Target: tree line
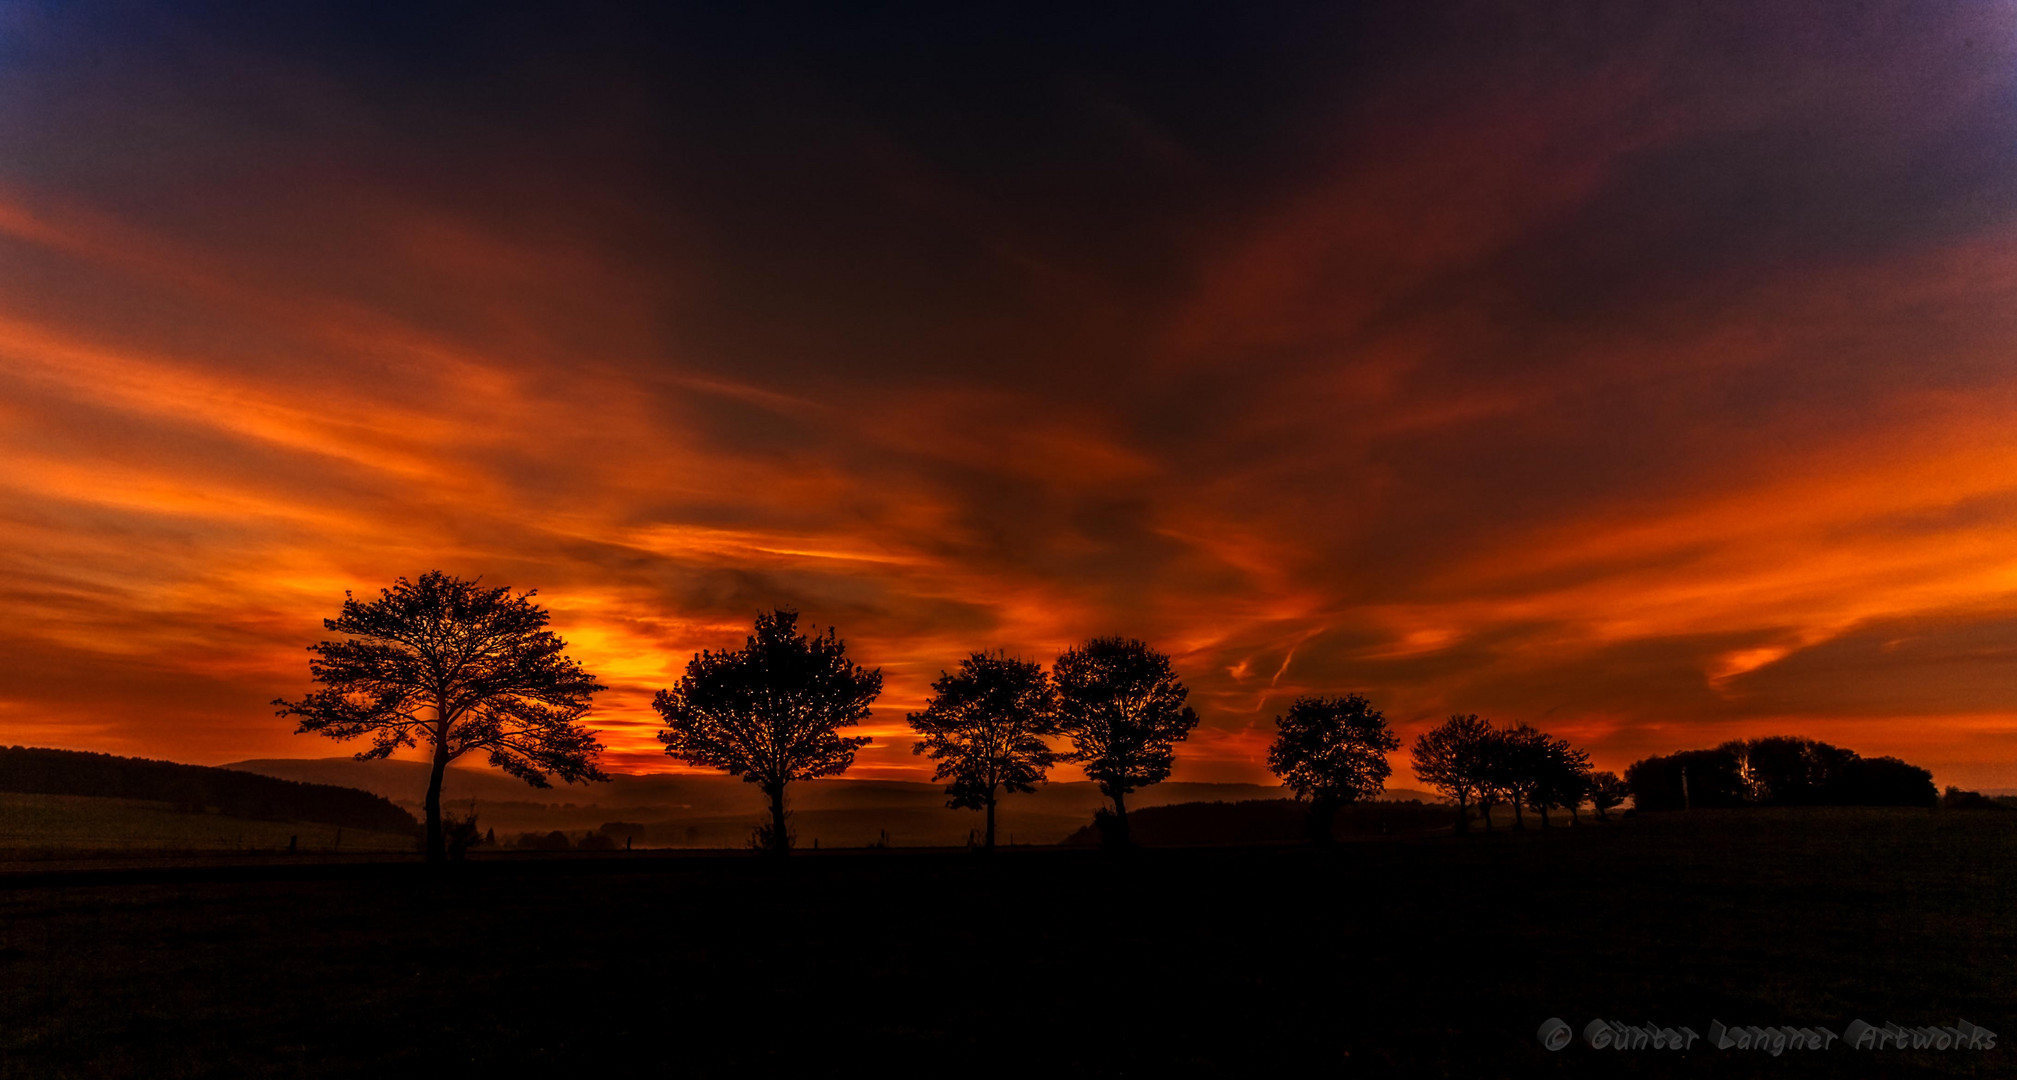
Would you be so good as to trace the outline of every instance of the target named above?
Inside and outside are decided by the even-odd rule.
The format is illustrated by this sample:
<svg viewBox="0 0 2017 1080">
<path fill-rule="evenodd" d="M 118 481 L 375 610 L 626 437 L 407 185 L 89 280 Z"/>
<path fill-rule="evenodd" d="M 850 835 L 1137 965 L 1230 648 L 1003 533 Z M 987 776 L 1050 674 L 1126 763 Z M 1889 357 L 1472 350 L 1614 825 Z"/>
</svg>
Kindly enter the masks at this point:
<svg viewBox="0 0 2017 1080">
<path fill-rule="evenodd" d="M 1138 639 L 1103 636 L 1062 652 L 1048 673 L 1037 662 L 976 651 L 933 683 L 927 707 L 907 718 L 918 739 L 912 749 L 935 764 L 934 780 L 945 783 L 950 807 L 976 809 L 984 814 L 984 847 L 994 848 L 997 805 L 1005 795 L 1033 790 L 1059 761 L 1077 764 L 1113 805 L 1100 818 L 1115 844 L 1127 843 L 1127 796 L 1169 776 L 1176 746 L 1198 723 L 1169 658 Z M 882 686 L 881 674 L 850 662 L 834 630 L 808 636 L 798 630 L 796 612 L 782 609 L 759 615 L 743 649 L 697 654 L 679 683 L 653 699 L 665 725 L 658 736 L 670 756 L 692 765 L 721 769 L 758 786 L 768 798 L 771 821 L 757 832 L 757 845 L 780 855 L 793 845 L 786 821 L 786 794 L 789 783 L 842 773 L 868 739 L 840 734 L 865 716 Z"/>
<path fill-rule="evenodd" d="M 299 718 L 297 732 L 372 741 L 359 759 L 383 758 L 401 748 L 425 746 L 433 762 L 425 802 L 428 857 L 436 862 L 448 857 L 440 790 L 447 764 L 473 751 L 536 787 L 606 778 L 595 762 L 603 747 L 580 722 L 601 685 L 570 656 L 532 596 L 434 572 L 402 579 L 368 602 L 350 594 L 325 629 L 346 636 L 309 645 L 312 694 L 274 701 L 279 715 Z M 916 753 L 929 759 L 953 806 L 983 813 L 985 847 L 994 846 L 996 809 L 1004 796 L 1032 790 L 1056 763 L 1076 764 L 1112 804 L 1095 818 L 1112 844 L 1128 843 L 1127 802 L 1131 793 L 1164 780 L 1198 719 L 1169 657 L 1136 638 L 1097 637 L 1060 653 L 1051 667 L 998 653 L 975 652 L 934 682 L 926 708 L 908 716 Z M 808 635 L 799 630 L 797 612 L 781 608 L 758 616 L 743 648 L 696 653 L 676 684 L 654 695 L 666 754 L 689 765 L 719 769 L 757 786 L 769 802 L 769 821 L 757 829 L 757 846 L 782 855 L 793 845 L 785 808 L 791 783 L 844 773 L 867 738 L 844 733 L 867 716 L 882 687 L 882 673 L 853 663 L 834 629 Z M 1380 792 L 1390 771 L 1385 755 L 1399 746 L 1380 713 L 1359 696 L 1299 698 L 1281 718 L 1269 765 L 1323 823 L 1340 804 Z"/>
<path fill-rule="evenodd" d="M 1474 805 L 1489 831 L 1494 806 L 1510 805 L 1520 828 L 1523 809 L 1540 812 L 1544 826 L 1552 809 L 1569 809 L 1573 821 L 1580 806 L 1587 801 L 1601 819 L 1629 798 L 1637 811 L 1754 806 L 1935 806 L 1940 800 L 1930 772 L 1892 757 L 1866 758 L 1853 751 L 1801 736 L 1772 736 L 1726 742 L 1714 748 L 1650 756 L 1630 764 L 1622 778 L 1612 772 L 1592 770 L 1586 753 L 1527 725 L 1498 728 L 1472 715 L 1458 715 L 1419 737 L 1412 748 L 1414 771 L 1422 782 L 1436 788 L 1457 806 L 1459 832 L 1465 829 Z"/>
<path fill-rule="evenodd" d="M 1467 831 L 1473 806 L 1489 832 L 1493 827 L 1492 810 L 1504 804 L 1514 811 L 1514 828 L 1525 828 L 1525 811 L 1537 811 L 1544 828 L 1551 824 L 1551 811 L 1568 809 L 1573 822 L 1586 801 L 1601 819 L 1625 800 L 1626 786 L 1614 772 L 1592 770 L 1588 752 L 1572 747 L 1567 740 L 1523 724 L 1500 728 L 1474 714 L 1452 715 L 1444 723 L 1418 736 L 1411 749 L 1412 768 L 1419 781 L 1439 791 L 1457 807 L 1456 831 Z"/>
<path fill-rule="evenodd" d="M 1628 767 L 1625 778 L 1638 809 L 1667 810 L 1689 807 L 1858 805 L 1863 806 L 1934 806 L 1940 799 L 1930 771 L 1891 757 L 1865 758 L 1854 751 L 1802 736 L 1774 736 L 1726 742 L 1714 748 L 1647 757 Z"/>
<path fill-rule="evenodd" d="M 569 656 L 534 597 L 433 571 L 362 602 L 350 594 L 326 628 L 347 637 L 311 645 L 310 675 L 321 687 L 300 700 L 276 700 L 280 715 L 299 717 L 297 732 L 372 740 L 361 760 L 424 744 L 432 759 L 425 823 L 429 859 L 448 856 L 439 796 L 445 767 L 463 754 L 481 751 L 496 766 L 536 786 L 607 779 L 595 763 L 603 747 L 580 722 L 601 685 Z M 1095 820 L 1110 844 L 1128 844 L 1128 796 L 1170 776 L 1176 750 L 1198 723 L 1170 658 L 1137 638 L 1097 637 L 1059 653 L 1051 667 L 1000 653 L 974 652 L 933 682 L 926 706 L 906 717 L 952 806 L 982 813 L 985 848 L 994 848 L 999 800 L 1034 788 L 1059 763 L 1076 764 L 1111 803 Z M 1930 794 L 1930 775 L 1890 758 L 1868 759 L 1809 740 L 1765 739 L 1643 760 L 1620 776 L 1592 769 L 1588 753 L 1526 724 L 1500 728 L 1473 715 L 1456 715 L 1417 738 L 1410 751 L 1415 775 L 1455 804 L 1457 831 L 1467 831 L 1474 810 L 1490 832 L 1496 807 L 1510 807 L 1518 829 L 1531 809 L 1547 827 L 1553 811 L 1590 805 L 1601 819 L 1630 795 L 1642 810 L 1680 804 L 1792 803 L 1850 799 L 1917 804 L 1920 776 Z M 778 855 L 792 848 L 786 799 L 791 783 L 845 773 L 868 738 L 845 733 L 868 715 L 883 686 L 881 672 L 855 664 L 836 632 L 802 633 L 796 612 L 781 608 L 759 615 L 742 648 L 697 653 L 679 680 L 653 697 L 666 754 L 686 764 L 724 771 L 760 788 L 770 810 L 753 843 Z M 1360 694 L 1300 697 L 1276 718 L 1268 766 L 1307 808 L 1312 837 L 1328 841 L 1338 807 L 1380 794 L 1392 771 L 1387 756 L 1402 746 L 1379 710 Z"/>
</svg>

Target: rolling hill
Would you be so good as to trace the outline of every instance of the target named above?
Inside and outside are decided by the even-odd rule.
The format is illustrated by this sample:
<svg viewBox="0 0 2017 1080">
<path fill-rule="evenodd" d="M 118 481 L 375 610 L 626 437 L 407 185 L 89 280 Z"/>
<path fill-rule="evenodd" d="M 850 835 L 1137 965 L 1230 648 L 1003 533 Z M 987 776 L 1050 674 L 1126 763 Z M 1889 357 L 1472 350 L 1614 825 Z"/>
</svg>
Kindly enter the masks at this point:
<svg viewBox="0 0 2017 1080">
<path fill-rule="evenodd" d="M 351 785 L 226 768 L 200 766 L 87 752 L 14 746 L 0 749 L 0 792 L 12 794 L 112 798 L 171 804 L 193 812 L 210 812 L 250 820 L 309 822 L 369 831 L 410 834 L 419 827 L 414 817 L 385 798 Z"/>
</svg>

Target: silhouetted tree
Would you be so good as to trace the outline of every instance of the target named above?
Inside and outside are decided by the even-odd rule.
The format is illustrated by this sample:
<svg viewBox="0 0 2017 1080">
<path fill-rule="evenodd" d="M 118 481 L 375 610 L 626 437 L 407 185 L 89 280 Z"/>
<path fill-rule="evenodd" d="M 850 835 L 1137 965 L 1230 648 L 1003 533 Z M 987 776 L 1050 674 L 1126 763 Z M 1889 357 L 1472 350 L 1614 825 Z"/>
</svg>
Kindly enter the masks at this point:
<svg viewBox="0 0 2017 1080">
<path fill-rule="evenodd" d="M 765 840 L 771 853 L 784 855 L 791 847 L 784 808 L 787 783 L 842 773 L 852 764 L 857 749 L 871 740 L 866 737 L 842 737 L 837 731 L 867 717 L 883 683 L 879 670 L 864 670 L 847 659 L 844 645 L 830 628 L 825 636 L 807 637 L 796 630 L 797 612 L 780 609 L 757 617 L 754 630 L 742 650 L 698 653 L 675 688 L 659 691 L 652 703 L 665 722 L 657 738 L 666 745 L 666 753 L 689 764 L 722 769 L 760 787 L 770 802 L 771 820 Z"/>
<path fill-rule="evenodd" d="M 1038 663 L 976 652 L 963 661 L 957 674 L 943 673 L 932 685 L 934 693 L 924 712 L 908 715 L 909 725 L 923 737 L 912 749 L 936 762 L 935 781 L 948 781 L 949 807 L 980 809 L 985 811 L 984 851 L 995 849 L 997 800 L 1003 792 L 1031 792 L 1058 757 L 1045 738 L 1056 733 L 1056 691 Z"/>
<path fill-rule="evenodd" d="M 374 744 L 357 759 L 385 758 L 400 748 L 426 743 L 433 762 L 425 801 L 426 853 L 433 863 L 447 858 L 439 796 L 448 763 L 471 751 L 486 751 L 491 764 L 535 787 L 549 787 L 548 773 L 570 783 L 607 779 L 595 763 L 602 746 L 578 721 L 587 713 L 593 693 L 606 689 L 563 652 L 564 642 L 547 629 L 549 614 L 524 595 L 431 571 L 412 581 L 402 577 L 376 601 L 360 602 L 348 593 L 339 617 L 324 621 L 325 629 L 352 637 L 309 646 L 311 679 L 323 686 L 299 701 L 276 700 L 279 716 L 300 716 L 297 733 L 316 733 L 341 740 L 370 735 Z"/>
<path fill-rule="evenodd" d="M 1188 691 L 1176 678 L 1169 658 L 1138 640 L 1110 637 L 1093 639 L 1060 655 L 1052 670 L 1058 693 L 1058 729 L 1072 740 L 1074 749 L 1062 759 L 1078 763 L 1114 804 L 1109 834 L 1116 845 L 1128 844 L 1125 796 L 1140 787 L 1156 784 L 1167 777 L 1173 764 L 1174 743 L 1184 740 L 1197 723 L 1196 714 L 1184 704 Z"/>
<path fill-rule="evenodd" d="M 1524 829 L 1523 809 L 1532 805 L 1548 769 L 1549 748 L 1546 735 L 1523 722 L 1514 728 L 1501 730 L 1488 746 L 1487 775 L 1515 810 L 1515 829 Z"/>
<path fill-rule="evenodd" d="M 1572 825 L 1580 823 L 1579 812 L 1589 796 L 1590 776 L 1586 757 L 1583 770 L 1572 775 L 1567 786 L 1557 792 L 1561 800 L 1559 805 L 1570 809 Z"/>
<path fill-rule="evenodd" d="M 1331 841 L 1337 808 L 1378 794 L 1391 774 L 1387 753 L 1400 747 L 1382 715 L 1362 695 L 1350 694 L 1342 698 L 1304 697 L 1295 700 L 1286 713 L 1276 718 L 1278 733 L 1269 753 L 1269 767 L 1309 808 L 1311 834 L 1320 844 Z"/>
<path fill-rule="evenodd" d="M 1522 727 L 1531 735 L 1517 736 L 1527 741 L 1527 752 L 1532 783 L 1527 795 L 1529 806 L 1541 813 L 1543 828 L 1550 826 L 1549 811 L 1558 807 L 1572 808 L 1572 817 L 1587 793 L 1589 764 L 1587 752 L 1573 748 L 1566 739 Z"/>
<path fill-rule="evenodd" d="M 1622 804 L 1628 792 L 1625 782 L 1615 773 L 1608 771 L 1597 771 L 1590 775 L 1589 797 L 1593 808 L 1600 820 L 1608 820 L 1608 812 Z"/>
<path fill-rule="evenodd" d="M 1468 830 L 1468 806 L 1479 797 L 1486 780 L 1486 753 L 1493 734 L 1491 726 L 1474 714 L 1452 716 L 1442 724 L 1418 736 L 1411 750 L 1412 767 L 1417 779 L 1457 802 L 1457 832 Z"/>
</svg>

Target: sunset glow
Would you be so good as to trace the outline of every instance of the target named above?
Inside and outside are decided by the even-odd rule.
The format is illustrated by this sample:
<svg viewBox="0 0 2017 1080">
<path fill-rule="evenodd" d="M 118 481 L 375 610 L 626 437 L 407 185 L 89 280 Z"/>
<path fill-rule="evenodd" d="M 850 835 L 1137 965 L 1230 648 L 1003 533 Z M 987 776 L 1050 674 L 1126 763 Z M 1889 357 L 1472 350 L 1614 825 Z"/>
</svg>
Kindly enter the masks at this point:
<svg viewBox="0 0 2017 1080">
<path fill-rule="evenodd" d="M 1367 694 L 1406 738 L 1455 711 L 1535 724 L 1589 747 L 1599 768 L 1744 735 L 1797 733 L 1927 766 L 1941 784 L 2017 788 L 2017 19 L 2005 4 L 1865 8 L 1823 24 L 1741 4 L 1715 16 L 1590 18 L 1514 48 L 1485 12 L 1460 34 L 1395 12 L 1158 43 L 1124 69 L 1081 67 L 1069 43 L 970 44 L 961 55 L 929 54 L 899 27 L 777 29 L 761 42 L 571 27 L 506 14 L 459 48 L 432 25 L 305 27 L 273 12 L 114 21 L 41 5 L 0 5 L 0 741 L 204 762 L 346 752 L 292 732 L 267 703 L 306 688 L 306 646 L 344 599 L 432 569 L 537 591 L 575 657 L 610 686 L 594 712 L 611 771 L 669 771 L 649 701 L 699 650 L 740 644 L 758 610 L 791 605 L 886 679 L 852 777 L 929 779 L 904 723 L 940 672 L 981 648 L 1043 660 L 1096 633 L 1140 636 L 1173 656 L 1202 724 L 1179 752 L 1176 779 L 1264 781 L 1273 720 L 1297 694 Z M 1405 55 L 1367 47 L 1379 35 L 1423 42 Z"/>
</svg>

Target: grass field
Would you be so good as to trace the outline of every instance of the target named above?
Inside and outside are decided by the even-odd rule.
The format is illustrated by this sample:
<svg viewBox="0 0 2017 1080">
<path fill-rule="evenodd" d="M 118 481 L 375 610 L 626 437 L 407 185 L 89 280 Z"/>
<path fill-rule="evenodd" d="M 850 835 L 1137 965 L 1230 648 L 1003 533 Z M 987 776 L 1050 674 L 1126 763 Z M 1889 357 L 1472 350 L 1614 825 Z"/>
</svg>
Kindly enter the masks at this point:
<svg viewBox="0 0 2017 1080">
<path fill-rule="evenodd" d="M 0 793 L 0 865 L 56 859 L 75 859 L 97 855 L 150 856 L 231 853 L 285 852 L 293 838 L 299 852 L 387 852 L 415 850 L 413 838 L 310 823 L 253 820 L 185 810 L 168 803 L 97 797 Z"/>
<path fill-rule="evenodd" d="M 0 891 L 0 1074 L 15 1076 L 573 1075 L 612 1068 L 678 1075 L 823 1073 L 847 1062 L 896 1074 L 1157 1075 L 1668 1076 L 2017 1076 L 2017 1043 L 1988 1051 L 1792 1052 L 1543 1050 L 1534 1033 L 1544 1019 L 1728 1025 L 1979 1024 L 2017 1040 L 2017 814 L 1871 810 L 1750 811 L 1657 816 L 1509 836 L 1353 842 L 1329 851 L 1286 848 L 1152 849 L 1116 859 L 1095 851 L 819 852 L 776 865 L 746 854 L 476 859 L 437 876 L 414 864 L 9 877 Z"/>
</svg>

